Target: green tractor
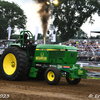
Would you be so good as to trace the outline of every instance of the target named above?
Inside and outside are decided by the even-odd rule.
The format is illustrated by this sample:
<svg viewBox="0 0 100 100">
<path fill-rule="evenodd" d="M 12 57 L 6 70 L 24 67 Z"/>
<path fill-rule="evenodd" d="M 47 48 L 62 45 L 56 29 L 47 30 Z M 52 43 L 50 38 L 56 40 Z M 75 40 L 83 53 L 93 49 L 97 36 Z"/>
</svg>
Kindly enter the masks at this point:
<svg viewBox="0 0 100 100">
<path fill-rule="evenodd" d="M 26 43 L 25 35 L 27 34 L 28 37 L 30 41 L 33 39 L 33 36 L 31 32 L 29 31 L 21 31 L 20 33 L 19 42 L 10 44 L 10 45 L 3 53 L 0 60 L 1 65 L 0 67 L 0 71 L 1 75 L 4 79 L 13 81 L 22 80 L 26 78 L 27 77 L 31 77 L 41 79 L 45 79 L 48 84 L 53 85 L 58 84 L 60 80 L 61 77 L 65 77 L 68 83 L 71 84 L 78 84 L 81 80 L 81 78 L 85 78 L 87 77 L 86 72 L 87 70 L 80 68 L 80 66 L 76 64 L 77 60 L 77 49 L 78 48 L 69 46 L 61 45 L 49 45 L 37 44 L 37 45 L 31 42 L 30 43 Z"/>
</svg>

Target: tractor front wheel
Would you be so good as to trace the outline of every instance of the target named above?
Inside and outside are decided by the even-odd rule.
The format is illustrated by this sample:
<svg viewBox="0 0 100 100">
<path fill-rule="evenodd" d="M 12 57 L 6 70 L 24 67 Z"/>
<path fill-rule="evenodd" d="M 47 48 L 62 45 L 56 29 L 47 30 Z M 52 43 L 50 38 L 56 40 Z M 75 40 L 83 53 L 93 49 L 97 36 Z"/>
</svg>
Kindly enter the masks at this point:
<svg viewBox="0 0 100 100">
<path fill-rule="evenodd" d="M 50 67 L 52 68 L 48 68 L 45 73 L 45 78 L 48 84 L 53 85 L 55 85 L 59 83 L 61 76 L 59 70 L 56 68 Z"/>
<path fill-rule="evenodd" d="M 67 82 L 70 84 L 76 85 L 77 84 L 81 81 L 81 78 L 74 78 L 66 77 Z"/>
</svg>

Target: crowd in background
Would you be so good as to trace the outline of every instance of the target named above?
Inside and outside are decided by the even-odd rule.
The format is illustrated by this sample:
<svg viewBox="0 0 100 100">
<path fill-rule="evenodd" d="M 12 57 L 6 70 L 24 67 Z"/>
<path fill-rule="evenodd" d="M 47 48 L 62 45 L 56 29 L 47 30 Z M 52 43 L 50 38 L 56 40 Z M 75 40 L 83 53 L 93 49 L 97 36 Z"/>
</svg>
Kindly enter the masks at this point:
<svg viewBox="0 0 100 100">
<path fill-rule="evenodd" d="M 0 41 L 0 49 L 2 49 L 5 48 L 3 49 L 8 48 L 8 42 Z"/>
<path fill-rule="evenodd" d="M 73 41 L 75 40 L 71 40 L 63 43 L 64 45 L 77 47 L 78 51 L 78 53 L 77 60 L 80 61 L 100 61 L 100 42 L 97 40 L 93 40 L 95 41 L 91 40 L 92 41 L 85 40 L 80 41 L 82 40 Z"/>
<path fill-rule="evenodd" d="M 63 44 L 61 45 L 72 46 L 77 47 L 78 52 L 77 59 L 79 61 L 100 61 L 100 40 L 70 40 L 66 42 L 61 43 Z M 0 42 L 0 53 L 3 53 L 1 51 L 4 51 L 2 50 L 8 48 L 9 41 L 8 43 L 8 41 L 1 40 Z M 15 41 L 11 41 L 9 42 L 14 42 Z"/>
</svg>

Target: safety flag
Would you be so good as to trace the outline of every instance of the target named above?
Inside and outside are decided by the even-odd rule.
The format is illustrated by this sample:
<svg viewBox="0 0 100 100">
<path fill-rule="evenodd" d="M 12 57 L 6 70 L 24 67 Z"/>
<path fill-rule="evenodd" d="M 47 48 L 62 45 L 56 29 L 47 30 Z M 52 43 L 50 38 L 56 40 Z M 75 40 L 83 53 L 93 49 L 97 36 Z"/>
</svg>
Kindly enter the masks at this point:
<svg viewBox="0 0 100 100">
<path fill-rule="evenodd" d="M 40 27 L 35 27 L 35 41 L 37 41 L 38 34 L 39 28 Z M 37 42 L 34 43 L 37 44 Z"/>
<path fill-rule="evenodd" d="M 56 42 L 56 35 L 55 30 L 55 26 L 53 26 L 52 33 L 52 37 L 51 42 Z"/>
<path fill-rule="evenodd" d="M 11 29 L 12 30 L 10 26 L 8 28 L 8 40 L 10 40 L 11 33 Z"/>
</svg>

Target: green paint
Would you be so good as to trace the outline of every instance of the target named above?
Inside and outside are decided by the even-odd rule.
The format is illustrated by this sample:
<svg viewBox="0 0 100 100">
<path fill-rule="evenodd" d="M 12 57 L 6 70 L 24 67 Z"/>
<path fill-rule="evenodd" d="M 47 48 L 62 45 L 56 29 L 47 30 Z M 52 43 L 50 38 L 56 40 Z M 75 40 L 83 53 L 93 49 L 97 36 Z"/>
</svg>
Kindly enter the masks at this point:
<svg viewBox="0 0 100 100">
<path fill-rule="evenodd" d="M 49 45 L 45 44 L 47 45 L 37 45 L 36 49 L 59 49 L 72 50 L 77 50 L 77 48 L 75 47 L 62 45 Z"/>
<path fill-rule="evenodd" d="M 21 44 L 19 42 L 18 44 L 14 43 L 10 43 L 9 46 L 16 46 L 21 47 Z"/>
<path fill-rule="evenodd" d="M 73 64 L 50 64 L 49 68 L 50 67 L 56 67 L 60 72 L 62 76 L 62 77 L 66 77 L 66 75 L 62 73 L 66 72 L 69 73 L 67 77 L 74 78 L 86 78 L 87 76 L 86 72 L 87 70 L 79 67 L 79 65 Z"/>
<path fill-rule="evenodd" d="M 36 77 L 39 69 L 45 69 L 45 70 L 50 67 L 56 67 L 60 72 L 62 76 L 62 77 L 66 77 L 66 75 L 62 74 L 66 72 L 67 73 L 67 77 L 74 78 L 85 78 L 87 77 L 86 72 L 87 70 L 80 68 L 80 66 L 78 65 L 76 65 L 77 59 L 77 48 L 75 47 L 63 45 L 40 45 L 40 44 L 36 46 L 35 52 L 33 49 L 34 55 L 34 57 L 30 57 L 29 51 L 28 48 L 23 48 L 20 46 L 25 45 L 24 42 L 24 34 L 28 32 L 29 40 L 31 36 L 33 39 L 33 36 L 31 32 L 29 31 L 22 31 L 20 34 L 19 43 L 15 44 L 10 44 L 10 46 L 17 46 L 21 48 L 22 50 L 26 51 L 27 55 L 28 55 L 30 64 L 30 68 L 29 77 Z M 36 64 L 40 64 L 41 66 L 37 68 Z M 42 64 L 45 64 L 46 67 L 43 67 Z"/>
<path fill-rule="evenodd" d="M 33 67 L 30 68 L 29 77 L 36 77 L 37 75 L 37 71 L 39 70 Z"/>
</svg>

